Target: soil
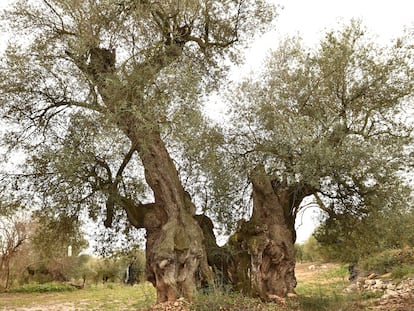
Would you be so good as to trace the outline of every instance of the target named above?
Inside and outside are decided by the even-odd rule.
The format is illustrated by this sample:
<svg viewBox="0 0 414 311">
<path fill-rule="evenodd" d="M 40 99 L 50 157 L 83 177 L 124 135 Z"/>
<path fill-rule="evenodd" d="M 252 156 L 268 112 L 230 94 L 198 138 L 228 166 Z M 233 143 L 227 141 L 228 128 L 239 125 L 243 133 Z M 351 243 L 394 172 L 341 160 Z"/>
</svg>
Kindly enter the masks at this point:
<svg viewBox="0 0 414 311">
<path fill-rule="evenodd" d="M 51 295 L 45 295 L 45 303 L 40 304 L 33 306 L 25 307 L 4 308 L 0 310 L 35 311 L 63 311 L 86 310 L 90 309 L 90 300 L 79 300 L 75 302 L 65 302 L 49 300 Z M 366 307 L 361 306 L 361 309 L 357 308 L 359 310 L 388 311 L 388 310 L 399 311 L 403 311 L 414 310 L 414 299 L 392 298 L 387 300 L 381 299 L 377 299 L 369 301 Z M 298 280 L 305 281 L 310 281 L 315 280 L 316 275 L 332 269 L 339 266 L 331 263 L 323 264 L 327 267 L 313 270 L 309 269 L 312 263 L 300 263 L 296 265 L 296 276 Z M 189 303 L 184 300 L 177 300 L 179 301 L 165 303 L 156 305 L 147 311 L 189 311 Z M 12 301 L 15 299 L 19 299 L 19 294 L 7 294 L 7 296 L 0 296 L 0 299 L 6 299 Z M 119 310 L 131 310 L 130 306 L 122 306 L 119 304 Z M 42 296 L 42 294 L 36 297 Z M 100 307 L 97 304 L 96 307 Z"/>
<path fill-rule="evenodd" d="M 380 298 L 369 301 L 370 306 L 362 307 L 364 311 L 365 310 L 386 311 L 409 311 L 414 310 L 414 298 L 394 298 L 384 299 Z M 316 266 L 319 264 L 315 263 L 311 263 L 298 263 L 295 269 L 295 273 L 298 280 L 307 281 L 314 280 L 317 274 L 327 270 L 330 270 L 340 266 L 337 264 L 329 263 L 323 264 L 328 268 L 322 269 L 309 269 L 309 267 L 313 265 Z M 318 282 L 323 282 L 323 280 L 318 280 Z"/>
<path fill-rule="evenodd" d="M 396 311 L 405 311 L 414 310 L 414 300 L 411 298 L 391 298 L 389 299 L 376 301 L 376 305 L 370 309 L 372 310 L 391 311 L 389 310 Z"/>
</svg>

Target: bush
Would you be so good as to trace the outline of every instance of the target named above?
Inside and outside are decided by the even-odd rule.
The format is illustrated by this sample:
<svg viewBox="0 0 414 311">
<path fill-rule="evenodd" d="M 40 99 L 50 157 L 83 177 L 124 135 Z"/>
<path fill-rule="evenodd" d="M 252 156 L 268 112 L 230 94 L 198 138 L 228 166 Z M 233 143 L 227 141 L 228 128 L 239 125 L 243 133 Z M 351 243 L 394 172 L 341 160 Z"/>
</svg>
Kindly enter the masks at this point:
<svg viewBox="0 0 414 311">
<path fill-rule="evenodd" d="M 304 260 L 304 255 L 303 246 L 305 245 L 296 243 L 294 245 L 295 253 L 295 257 L 297 262 L 303 262 Z"/>
<path fill-rule="evenodd" d="M 401 265 L 403 266 L 394 267 L 392 270 L 392 277 L 396 279 L 402 279 L 403 277 L 412 276 L 414 275 L 414 266 L 412 265 Z"/>
<path fill-rule="evenodd" d="M 306 262 L 306 261 L 311 262 L 318 261 L 322 261 L 323 259 L 321 252 L 320 246 L 318 242 L 315 238 L 314 236 L 310 236 L 307 241 L 303 244 L 302 249 L 301 259 Z"/>
<path fill-rule="evenodd" d="M 398 271 L 398 269 L 405 265 L 410 266 L 414 265 L 414 248 L 410 247 L 405 248 L 401 249 L 388 250 L 365 258 L 358 263 L 362 270 L 379 273 L 381 274 L 384 273 L 392 272 L 393 270 Z"/>
</svg>

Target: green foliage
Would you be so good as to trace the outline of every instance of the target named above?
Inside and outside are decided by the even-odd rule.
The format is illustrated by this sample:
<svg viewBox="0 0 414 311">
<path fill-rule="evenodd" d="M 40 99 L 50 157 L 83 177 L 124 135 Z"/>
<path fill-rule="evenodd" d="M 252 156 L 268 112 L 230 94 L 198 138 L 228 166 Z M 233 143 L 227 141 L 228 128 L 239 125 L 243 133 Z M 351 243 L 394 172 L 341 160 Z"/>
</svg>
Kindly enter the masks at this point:
<svg viewBox="0 0 414 311">
<path fill-rule="evenodd" d="M 32 230 L 26 256 L 27 263 L 21 272 L 20 283 L 35 281 L 41 283 L 52 281 L 66 281 L 72 279 L 81 279 L 83 274 L 87 274 L 86 267 L 89 258 L 85 256 L 78 256 L 82 249 L 86 247 L 87 243 L 81 230 L 82 223 L 77 216 L 68 217 L 66 214 L 60 215 L 54 214 L 52 210 L 37 211 L 32 218 Z M 70 245 L 72 249 L 72 256 L 68 258 L 68 248 Z"/>
<path fill-rule="evenodd" d="M 383 295 L 384 294 L 380 291 L 378 292 L 374 292 L 366 291 L 361 294 L 362 299 L 366 300 L 373 299 L 377 299 L 382 297 Z"/>
<path fill-rule="evenodd" d="M 409 265 L 405 264 L 400 265 L 402 266 L 397 266 L 392 269 L 392 277 L 396 279 L 401 279 L 405 277 L 410 277 L 414 276 L 414 264 Z"/>
<path fill-rule="evenodd" d="M 212 194 L 205 187 L 209 172 L 204 172 L 206 162 L 213 158 L 216 150 L 212 138 L 220 140 L 220 133 L 203 115 L 203 98 L 221 85 L 228 68 L 224 63 L 241 61 L 241 48 L 249 44 L 254 36 L 267 30 L 275 15 L 276 7 L 266 1 L 149 1 L 89 1 L 80 5 L 78 0 L 52 0 L 38 3 L 19 1 L 13 9 L 4 13 L 2 18 L 14 34 L 0 65 L 0 90 L 0 110 L 7 121 L 13 124 L 3 140 L 12 147 L 22 148 L 28 157 L 22 182 L 34 192 L 47 209 L 52 209 L 64 217 L 65 212 L 70 217 L 83 211 L 94 220 L 103 219 L 106 224 L 122 224 L 127 217 L 124 198 L 136 205 L 154 199 L 144 177 L 145 172 L 140 157 L 152 142 L 147 133 L 155 133 L 166 142 L 174 159 L 183 164 L 179 171 L 199 204 Z M 120 232 L 127 231 L 131 226 L 126 225 L 116 229 Z M 27 44 L 21 46 L 17 37 L 23 38 Z M 210 202 L 203 209 L 215 204 Z"/>
<path fill-rule="evenodd" d="M 89 258 L 86 267 L 79 272 L 86 272 L 85 274 L 81 274 L 87 281 L 88 283 L 92 282 L 95 284 L 102 283 L 112 283 L 110 282 L 122 283 L 127 282 L 131 285 L 139 283 L 145 279 L 145 255 L 144 251 L 138 248 L 131 248 L 129 251 L 116 253 L 109 257 L 103 258 Z M 130 275 L 128 280 L 126 280 L 126 275 L 128 267 Z"/>
<path fill-rule="evenodd" d="M 27 284 L 19 287 L 12 290 L 12 292 L 21 293 L 44 293 L 63 292 L 72 291 L 76 290 L 76 288 L 70 285 L 58 283 L 52 282 L 54 283 L 34 284 Z"/>
<path fill-rule="evenodd" d="M 399 249 L 393 249 L 369 256 L 366 257 L 360 260 L 359 265 L 362 270 L 379 273 L 381 274 L 395 271 L 396 275 L 400 275 L 405 272 L 410 273 L 408 272 L 413 269 L 409 267 L 414 265 L 414 248 L 410 247 Z"/>
<path fill-rule="evenodd" d="M 297 298 L 288 299 L 285 306 L 277 305 L 273 303 L 265 303 L 255 298 L 247 298 L 240 294 L 213 287 L 209 292 L 197 293 L 191 306 L 191 310 L 227 310 L 231 311 L 252 310 L 262 311 L 271 310 L 294 310 L 319 311 L 342 310 L 346 311 L 367 310 L 373 307 L 376 302 L 371 300 L 378 298 L 378 293 L 371 294 L 353 295 L 344 294 L 344 288 L 350 284 L 340 276 L 346 267 L 342 266 L 324 272 L 298 279 Z M 146 310 L 152 307 L 156 302 L 156 293 L 152 285 L 148 283 L 143 283 L 133 287 L 110 284 L 91 285 L 82 290 L 62 292 L 58 295 L 51 295 L 47 302 L 47 307 L 72 304 L 79 310 L 114 310 L 123 309 Z M 1 294 L 0 308 L 13 309 L 30 308 L 45 309 L 44 295 L 38 295 L 37 291 L 32 294 L 28 291 L 21 294 L 13 293 Z"/>
<path fill-rule="evenodd" d="M 108 282 L 118 282 L 122 280 L 122 274 L 124 271 L 125 267 L 120 265 L 122 264 L 118 261 L 118 260 L 110 258 L 106 258 L 97 262 L 96 270 L 95 271 L 97 272 L 96 279 L 101 281 L 105 283 Z"/>
<path fill-rule="evenodd" d="M 239 293 L 227 292 L 217 288 L 211 291 L 207 294 L 197 294 L 194 300 L 194 302 L 191 306 L 191 310 L 198 310 L 202 311 L 217 310 L 261 310 L 265 311 L 268 310 L 278 310 L 279 308 L 276 304 L 272 303 L 264 303 L 256 299 L 249 298 Z"/>
<path fill-rule="evenodd" d="M 39 255 L 42 260 L 46 260 L 49 258 L 59 258 L 66 257 L 68 253 L 68 246 L 72 246 L 72 255 L 77 256 L 88 244 L 84 237 L 83 233 L 81 229 L 82 223 L 77 215 L 69 216 L 65 214 L 55 214 L 50 210 L 44 210 L 36 213 L 33 220 L 37 223 L 36 229 L 32 236 L 32 245 Z"/>
<path fill-rule="evenodd" d="M 295 251 L 295 257 L 297 262 L 303 262 L 304 260 L 303 248 L 303 244 L 299 243 L 295 243 L 294 247 Z"/>
<path fill-rule="evenodd" d="M 16 271 L 21 267 L 22 261 L 25 255 L 30 234 L 30 219 L 28 214 L 20 205 L 15 203 L 9 204 L 2 202 L 0 206 L 0 288 L 8 289 L 17 280 Z"/>
<path fill-rule="evenodd" d="M 310 236 L 306 242 L 302 245 L 301 244 L 302 253 L 302 257 L 301 257 L 303 261 L 311 261 L 309 262 L 315 261 L 319 261 L 323 259 L 322 255 L 320 251 L 320 246 L 317 241 L 313 236 Z"/>
<path fill-rule="evenodd" d="M 320 254 L 327 260 L 356 263 L 362 258 L 371 256 L 375 258 L 377 254 L 392 248 L 401 248 L 414 245 L 414 232 L 413 228 L 414 214 L 412 211 L 407 211 L 406 193 L 400 191 L 401 199 L 390 208 L 381 210 L 371 210 L 369 214 L 363 217 L 359 217 L 351 214 L 342 214 L 325 220 L 317 229 L 314 234 L 320 246 Z"/>
</svg>

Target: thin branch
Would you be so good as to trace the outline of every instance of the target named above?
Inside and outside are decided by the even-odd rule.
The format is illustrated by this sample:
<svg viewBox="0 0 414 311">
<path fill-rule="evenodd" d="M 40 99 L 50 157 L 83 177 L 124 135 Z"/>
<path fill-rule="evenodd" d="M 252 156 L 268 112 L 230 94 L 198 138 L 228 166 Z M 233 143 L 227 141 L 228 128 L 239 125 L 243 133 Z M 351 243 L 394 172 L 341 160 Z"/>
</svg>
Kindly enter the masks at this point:
<svg viewBox="0 0 414 311">
<path fill-rule="evenodd" d="M 56 27 L 55 31 L 60 35 L 71 35 L 75 36 L 78 34 L 71 32 L 65 30 L 64 22 L 61 16 L 57 11 L 47 0 L 43 0 L 43 1 L 59 19 L 61 24 L 61 28 Z"/>
<path fill-rule="evenodd" d="M 317 192 L 313 194 L 314 197 L 316 201 L 316 203 L 321 210 L 325 211 L 328 215 L 332 215 L 332 210 L 331 210 L 325 206 L 325 205 Z"/>
<path fill-rule="evenodd" d="M 123 172 L 130 161 L 132 157 L 136 150 L 136 148 L 135 147 L 131 147 L 127 154 L 125 156 L 116 174 L 115 180 L 114 182 L 116 186 L 122 178 L 122 176 Z"/>
</svg>

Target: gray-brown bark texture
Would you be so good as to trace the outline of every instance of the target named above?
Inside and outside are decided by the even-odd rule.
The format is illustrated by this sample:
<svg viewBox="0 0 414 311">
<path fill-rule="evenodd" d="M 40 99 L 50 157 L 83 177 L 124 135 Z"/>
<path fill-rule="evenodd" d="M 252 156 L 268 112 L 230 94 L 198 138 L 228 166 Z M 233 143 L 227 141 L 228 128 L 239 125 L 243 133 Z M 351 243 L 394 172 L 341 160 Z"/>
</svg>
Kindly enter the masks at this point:
<svg viewBox="0 0 414 311">
<path fill-rule="evenodd" d="M 189 196 L 183 188 L 174 164 L 157 130 L 144 131 L 141 127 L 138 131 L 128 126 L 126 132 L 132 143 L 137 149 L 145 170 L 145 178 L 154 195 L 155 203 L 144 206 L 136 206 L 135 208 L 145 208 L 146 212 L 144 217 L 143 226 L 147 231 L 147 243 L 146 247 L 147 265 L 147 277 L 157 289 L 157 301 L 161 302 L 174 300 L 181 296 L 191 299 L 193 292 L 196 287 L 196 280 L 200 274 L 205 279 L 211 279 L 211 272 L 208 266 L 206 254 L 204 248 L 202 231 L 194 218 L 195 208 Z M 128 216 L 132 224 L 140 223 L 141 214 L 130 212 Z M 129 116 L 129 122 L 140 122 Z"/>
<path fill-rule="evenodd" d="M 205 279 L 211 279 L 211 271 L 208 266 L 203 241 L 203 234 L 198 224 L 194 218 L 195 208 L 189 196 L 183 189 L 173 162 L 158 134 L 154 133 L 148 138 L 151 143 L 146 143 L 146 148 L 140 151 L 140 155 L 145 168 L 146 179 L 154 193 L 155 201 L 154 209 L 147 214 L 144 221 L 144 225 L 147 230 L 147 276 L 157 289 L 157 298 L 158 302 L 173 300 L 181 296 L 191 299 L 196 283 L 197 276 L 201 274 Z"/>
<path fill-rule="evenodd" d="M 203 232 L 204 240 L 204 246 L 207 254 L 207 258 L 209 266 L 213 269 L 214 273 L 214 277 L 217 284 L 229 285 L 232 284 L 229 268 L 232 264 L 233 260 L 233 256 L 229 249 L 226 245 L 222 247 L 218 246 L 214 232 L 214 226 L 212 220 L 208 216 L 204 215 L 196 215 L 196 219 L 200 226 Z M 203 281 L 201 285 L 207 285 Z"/>
<path fill-rule="evenodd" d="M 230 270 L 233 282 L 236 288 L 251 296 L 258 297 L 264 300 L 271 300 L 280 297 L 285 297 L 287 293 L 293 293 L 296 285 L 296 280 L 294 271 L 295 267 L 294 240 L 295 242 L 294 217 L 288 212 L 291 210 L 292 198 L 290 190 L 286 185 L 273 183 L 271 179 L 265 174 L 263 169 L 259 168 L 250 176 L 253 187 L 253 213 L 250 220 L 241 222 L 237 231 L 230 239 L 229 244 L 234 255 L 234 263 Z"/>
</svg>

